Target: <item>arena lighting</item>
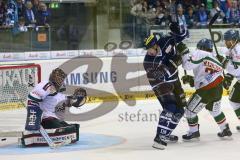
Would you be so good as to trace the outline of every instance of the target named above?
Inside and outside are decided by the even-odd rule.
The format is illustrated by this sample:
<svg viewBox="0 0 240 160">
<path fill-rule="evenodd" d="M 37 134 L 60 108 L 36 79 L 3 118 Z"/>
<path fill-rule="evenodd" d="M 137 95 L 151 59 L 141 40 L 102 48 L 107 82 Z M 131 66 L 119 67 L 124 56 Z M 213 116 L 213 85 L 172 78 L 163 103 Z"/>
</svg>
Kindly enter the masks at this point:
<svg viewBox="0 0 240 160">
<path fill-rule="evenodd" d="M 57 9 L 61 6 L 60 5 L 59 3 L 50 3 L 49 6 L 49 8 L 53 9 Z"/>
</svg>

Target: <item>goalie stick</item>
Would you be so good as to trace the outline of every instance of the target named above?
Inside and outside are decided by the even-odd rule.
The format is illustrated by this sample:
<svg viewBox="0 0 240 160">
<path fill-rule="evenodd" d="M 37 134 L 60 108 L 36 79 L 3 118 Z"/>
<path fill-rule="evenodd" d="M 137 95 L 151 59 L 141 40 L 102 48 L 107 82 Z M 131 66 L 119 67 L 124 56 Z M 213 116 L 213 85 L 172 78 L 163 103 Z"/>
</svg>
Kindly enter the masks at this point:
<svg viewBox="0 0 240 160">
<path fill-rule="evenodd" d="M 50 137 L 49 136 L 45 129 L 41 126 L 43 125 L 40 125 L 40 127 L 39 131 L 43 137 L 44 138 L 51 149 L 55 149 L 57 148 L 71 143 L 71 139 L 66 140 L 58 143 L 54 143 Z M 22 99 L 19 94 L 18 94 L 16 90 L 15 89 L 14 93 L 17 97 L 20 103 L 26 108 L 26 104 L 22 101 Z"/>
</svg>

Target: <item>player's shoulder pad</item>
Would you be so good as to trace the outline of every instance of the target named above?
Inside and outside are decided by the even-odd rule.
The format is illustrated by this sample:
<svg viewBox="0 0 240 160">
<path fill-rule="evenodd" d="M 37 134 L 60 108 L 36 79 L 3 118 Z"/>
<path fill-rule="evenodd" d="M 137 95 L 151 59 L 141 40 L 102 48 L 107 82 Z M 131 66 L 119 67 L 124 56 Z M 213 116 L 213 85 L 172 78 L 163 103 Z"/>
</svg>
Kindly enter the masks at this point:
<svg viewBox="0 0 240 160">
<path fill-rule="evenodd" d="M 44 86 L 49 82 L 45 81 L 41 81 L 43 82 L 38 83 L 30 93 L 29 92 L 28 98 L 35 101 L 40 102 L 48 95 L 48 92 L 42 88 L 44 88 Z"/>
<path fill-rule="evenodd" d="M 35 97 L 39 99 L 43 99 L 47 96 L 49 96 L 56 95 L 57 93 L 57 91 L 53 84 L 48 81 L 43 81 L 39 83 L 38 83 L 30 94 L 31 96 L 32 94 L 34 98 Z"/>
<path fill-rule="evenodd" d="M 192 52 L 190 52 L 189 56 L 191 60 L 192 63 L 197 63 L 201 62 L 204 58 L 208 56 L 210 54 L 207 54 L 207 52 L 200 50 L 196 49 L 198 50 L 196 50 Z"/>
<path fill-rule="evenodd" d="M 233 48 L 233 52 L 235 52 L 232 54 L 240 55 L 240 44 L 239 43 Z M 240 60 L 240 57 L 239 58 Z"/>
<path fill-rule="evenodd" d="M 47 82 L 46 84 L 46 81 L 44 87 L 43 85 L 43 90 L 48 93 L 48 96 L 53 96 L 57 94 L 57 91 L 55 87 L 51 82 Z"/>
</svg>

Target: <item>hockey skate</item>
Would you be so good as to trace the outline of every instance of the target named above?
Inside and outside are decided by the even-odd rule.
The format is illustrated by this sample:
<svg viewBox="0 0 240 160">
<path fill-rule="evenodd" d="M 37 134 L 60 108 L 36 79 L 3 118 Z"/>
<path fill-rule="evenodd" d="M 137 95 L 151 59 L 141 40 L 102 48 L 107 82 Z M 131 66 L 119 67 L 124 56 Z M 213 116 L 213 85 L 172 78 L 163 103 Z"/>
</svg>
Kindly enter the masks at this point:
<svg viewBox="0 0 240 160">
<path fill-rule="evenodd" d="M 178 136 L 174 135 L 169 135 L 171 136 L 166 137 L 166 141 L 169 143 L 174 143 L 178 142 Z"/>
<path fill-rule="evenodd" d="M 187 141 L 185 142 L 190 141 L 199 141 L 200 133 L 201 132 L 197 131 L 192 133 L 190 131 L 189 133 L 182 136 L 183 141 Z"/>
<path fill-rule="evenodd" d="M 167 145 L 166 141 L 167 141 L 165 136 L 161 136 L 157 135 L 154 139 L 154 144 L 152 146 L 153 148 L 163 150 L 165 149 Z"/>
<path fill-rule="evenodd" d="M 221 132 L 220 131 L 217 135 L 222 138 L 228 136 L 229 138 L 232 134 L 232 132 L 231 132 L 228 124 L 226 124 L 226 128 Z"/>
</svg>

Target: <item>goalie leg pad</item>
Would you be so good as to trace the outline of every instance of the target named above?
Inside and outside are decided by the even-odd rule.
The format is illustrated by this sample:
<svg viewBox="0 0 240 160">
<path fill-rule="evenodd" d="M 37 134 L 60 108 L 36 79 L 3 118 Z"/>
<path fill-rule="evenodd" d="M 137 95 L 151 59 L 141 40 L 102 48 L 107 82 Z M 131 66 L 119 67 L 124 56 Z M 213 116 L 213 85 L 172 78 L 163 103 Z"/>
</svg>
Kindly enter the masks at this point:
<svg viewBox="0 0 240 160">
<path fill-rule="evenodd" d="M 55 129 L 57 128 L 69 126 L 70 125 L 66 122 L 53 117 L 48 117 L 50 118 L 43 119 L 41 125 L 42 123 L 43 128 L 46 129 Z"/>
<path fill-rule="evenodd" d="M 60 143 L 65 141 L 69 141 L 70 138 L 70 143 L 74 143 L 78 141 L 79 139 L 79 125 L 77 124 L 73 124 L 66 127 L 63 127 L 55 129 L 46 129 L 46 131 L 54 143 Z M 31 131 L 26 131 L 22 133 L 24 134 L 23 135 L 20 140 L 21 146 L 27 147 L 42 146 L 48 146 L 48 144 L 42 136 L 39 131 L 29 132 Z"/>
<path fill-rule="evenodd" d="M 25 130 L 34 131 L 35 129 L 35 131 L 40 129 L 40 125 L 41 121 L 42 111 L 39 107 L 33 106 L 28 106 L 27 109 L 27 115 L 25 127 Z"/>
</svg>

